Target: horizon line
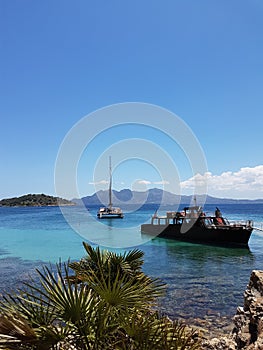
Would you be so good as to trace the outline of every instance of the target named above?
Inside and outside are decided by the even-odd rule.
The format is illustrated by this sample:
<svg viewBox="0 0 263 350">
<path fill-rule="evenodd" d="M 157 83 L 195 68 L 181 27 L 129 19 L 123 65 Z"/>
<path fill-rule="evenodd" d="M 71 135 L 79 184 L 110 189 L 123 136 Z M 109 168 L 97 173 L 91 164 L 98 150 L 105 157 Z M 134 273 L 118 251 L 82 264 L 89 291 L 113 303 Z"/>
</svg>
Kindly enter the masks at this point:
<svg viewBox="0 0 263 350">
<path fill-rule="evenodd" d="M 151 190 L 156 190 L 163 191 L 175 196 L 179 196 L 192 197 L 196 196 L 199 197 L 204 196 L 216 199 L 223 200 L 245 201 L 263 201 L 263 198 L 257 198 L 253 199 L 247 198 L 221 197 L 213 196 L 215 195 L 205 194 L 178 194 L 165 190 L 155 187 L 156 188 L 151 188 L 143 191 L 137 190 L 132 190 L 128 188 L 126 188 L 119 190 L 112 190 L 119 193 L 122 191 L 128 190 L 132 192 L 139 192 L 144 193 Z M 18 198 L 19 198 L 26 195 L 38 195 L 43 194 L 49 196 L 55 197 L 59 197 L 62 199 L 66 199 L 70 201 L 74 200 L 80 200 L 87 197 L 91 197 L 95 195 L 100 191 L 104 192 L 108 192 L 107 188 L 106 190 L 100 190 L 91 194 L 84 195 L 80 197 L 72 197 L 74 198 L 64 197 L 59 196 L 56 194 L 46 194 L 42 192 L 36 193 L 28 193 L 14 196 L 6 197 L 1 198 L 0 201 L 7 199 Z"/>
</svg>

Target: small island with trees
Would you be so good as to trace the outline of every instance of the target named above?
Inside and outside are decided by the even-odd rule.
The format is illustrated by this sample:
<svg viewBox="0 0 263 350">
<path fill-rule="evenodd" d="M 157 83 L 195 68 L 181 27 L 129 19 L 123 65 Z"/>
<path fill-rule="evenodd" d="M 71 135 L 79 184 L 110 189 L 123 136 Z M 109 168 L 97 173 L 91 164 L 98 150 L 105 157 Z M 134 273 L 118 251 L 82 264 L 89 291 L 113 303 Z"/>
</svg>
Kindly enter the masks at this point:
<svg viewBox="0 0 263 350">
<path fill-rule="evenodd" d="M 30 207 L 51 206 L 71 206 L 75 205 L 75 203 L 71 201 L 58 197 L 42 194 L 29 194 L 18 197 L 9 198 L 0 200 L 0 207 L 21 207 L 19 206 L 26 207 Z"/>
</svg>

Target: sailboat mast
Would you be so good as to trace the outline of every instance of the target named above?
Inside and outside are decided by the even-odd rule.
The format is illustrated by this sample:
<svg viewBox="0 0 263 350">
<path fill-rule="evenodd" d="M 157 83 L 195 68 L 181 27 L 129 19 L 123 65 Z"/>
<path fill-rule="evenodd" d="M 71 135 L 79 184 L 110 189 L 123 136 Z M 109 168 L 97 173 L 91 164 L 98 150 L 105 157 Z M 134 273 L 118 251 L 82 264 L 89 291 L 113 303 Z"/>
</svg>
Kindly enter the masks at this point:
<svg viewBox="0 0 263 350">
<path fill-rule="evenodd" d="M 111 155 L 109 158 L 109 173 L 110 177 L 109 186 L 109 207 L 111 210 L 112 206 L 112 175 L 111 160 Z"/>
</svg>

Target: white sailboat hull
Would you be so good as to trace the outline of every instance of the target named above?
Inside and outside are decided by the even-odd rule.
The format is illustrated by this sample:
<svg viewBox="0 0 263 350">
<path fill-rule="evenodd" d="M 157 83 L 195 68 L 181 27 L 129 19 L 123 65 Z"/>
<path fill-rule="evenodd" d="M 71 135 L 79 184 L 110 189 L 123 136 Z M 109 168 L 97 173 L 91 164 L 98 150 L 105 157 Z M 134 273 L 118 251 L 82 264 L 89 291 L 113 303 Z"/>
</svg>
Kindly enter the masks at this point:
<svg viewBox="0 0 263 350">
<path fill-rule="evenodd" d="M 100 219 L 104 219 L 119 218 L 123 218 L 124 216 L 122 210 L 119 208 L 111 208 L 103 207 L 105 208 L 100 208 L 100 209 L 97 214 L 97 217 Z"/>
</svg>

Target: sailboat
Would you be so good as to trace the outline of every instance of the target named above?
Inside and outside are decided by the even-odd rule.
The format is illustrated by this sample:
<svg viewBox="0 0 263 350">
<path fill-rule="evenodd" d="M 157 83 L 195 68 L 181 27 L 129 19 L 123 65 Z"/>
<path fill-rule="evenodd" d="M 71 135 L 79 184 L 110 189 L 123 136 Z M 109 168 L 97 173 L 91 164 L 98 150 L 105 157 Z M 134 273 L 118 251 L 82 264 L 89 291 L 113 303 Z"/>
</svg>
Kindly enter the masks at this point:
<svg viewBox="0 0 263 350">
<path fill-rule="evenodd" d="M 110 175 L 109 188 L 109 203 L 107 207 L 102 207 L 98 210 L 97 215 L 98 218 L 101 219 L 108 219 L 123 218 L 124 216 L 123 212 L 122 212 L 121 208 L 115 207 L 113 207 L 112 200 L 112 174 L 111 161 L 111 157 L 109 157 L 109 171 Z"/>
</svg>

